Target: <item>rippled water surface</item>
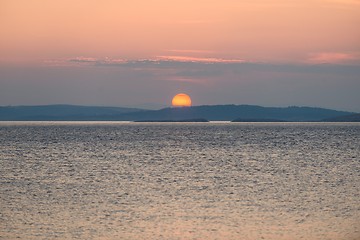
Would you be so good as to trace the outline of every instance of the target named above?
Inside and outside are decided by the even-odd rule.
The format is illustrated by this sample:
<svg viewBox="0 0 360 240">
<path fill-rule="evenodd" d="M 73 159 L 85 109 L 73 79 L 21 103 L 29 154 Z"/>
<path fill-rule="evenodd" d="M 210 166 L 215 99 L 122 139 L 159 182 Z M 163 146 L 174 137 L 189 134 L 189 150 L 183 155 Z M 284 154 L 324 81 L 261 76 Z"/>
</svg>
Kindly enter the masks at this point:
<svg viewBox="0 0 360 240">
<path fill-rule="evenodd" d="M 360 124 L 270 123 L 179 123 L 51 122 L 1 122 L 0 127 L 0 239 L 227 239 L 242 239 L 246 240 L 265 239 L 360 239 Z"/>
</svg>

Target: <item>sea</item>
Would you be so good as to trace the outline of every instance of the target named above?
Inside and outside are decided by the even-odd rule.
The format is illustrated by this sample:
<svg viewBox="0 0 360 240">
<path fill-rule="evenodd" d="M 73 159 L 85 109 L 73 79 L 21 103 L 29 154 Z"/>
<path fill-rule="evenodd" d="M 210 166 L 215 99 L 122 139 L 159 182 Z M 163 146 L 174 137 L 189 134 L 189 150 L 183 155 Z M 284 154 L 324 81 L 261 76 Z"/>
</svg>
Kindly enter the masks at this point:
<svg viewBox="0 0 360 240">
<path fill-rule="evenodd" d="M 0 122 L 0 239 L 99 239 L 103 240 L 118 239 L 135 240 L 139 239 L 170 240 L 182 239 L 299 240 L 360 240 L 360 123 L 239 123 L 221 122 L 199 123 L 145 123 L 123 122 Z"/>
</svg>

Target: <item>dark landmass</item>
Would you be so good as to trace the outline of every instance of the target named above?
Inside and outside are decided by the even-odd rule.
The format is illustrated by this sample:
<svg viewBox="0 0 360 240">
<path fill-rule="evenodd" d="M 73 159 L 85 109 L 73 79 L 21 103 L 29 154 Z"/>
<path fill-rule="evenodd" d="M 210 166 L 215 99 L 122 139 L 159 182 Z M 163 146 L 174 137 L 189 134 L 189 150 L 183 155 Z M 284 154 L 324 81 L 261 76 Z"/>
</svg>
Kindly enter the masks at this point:
<svg viewBox="0 0 360 240">
<path fill-rule="evenodd" d="M 201 118 L 197 119 L 191 119 L 175 120 L 137 120 L 133 122 L 210 122 L 206 119 Z"/>
<path fill-rule="evenodd" d="M 245 119 L 240 118 L 236 119 L 230 122 L 287 122 L 287 121 L 276 119 Z"/>
<path fill-rule="evenodd" d="M 323 120 L 325 122 L 360 122 L 360 114 L 350 114 L 352 115 L 341 116 L 332 118 L 328 118 Z"/>
<path fill-rule="evenodd" d="M 324 119 L 331 119 L 356 114 L 351 112 L 339 111 L 321 108 L 305 107 L 265 107 L 250 105 L 224 105 L 200 106 L 176 108 L 166 108 L 158 110 L 149 110 L 129 108 L 113 107 L 97 107 L 85 106 L 63 105 L 48 105 L 46 106 L 14 106 L 0 107 L 0 120 L 3 121 L 148 121 L 180 121 L 186 119 L 190 120 L 199 119 L 206 119 L 210 121 L 230 121 L 239 119 L 249 121 L 290 121 L 294 122 L 315 121 L 321 121 Z"/>
<path fill-rule="evenodd" d="M 113 107 L 89 106 L 65 105 L 44 105 L 40 106 L 0 106 L 0 121 L 44 121 L 49 121 L 56 120 L 60 121 L 75 120 L 98 120 L 110 118 L 126 113 L 137 112 L 145 111 L 146 110 L 133 108 Z"/>
<path fill-rule="evenodd" d="M 288 107 L 284 108 L 274 107 L 265 107 L 249 105 L 214 105 L 212 106 L 201 106 L 177 108 L 165 108 L 160 110 L 139 112 L 127 113 L 122 115 L 123 120 L 170 120 L 189 119 L 204 118 L 210 121 L 231 121 L 235 119 L 275 119 L 283 121 L 320 121 L 327 118 L 343 116 L 353 114 L 350 112 L 339 111 L 321 108 L 303 107 Z"/>
</svg>

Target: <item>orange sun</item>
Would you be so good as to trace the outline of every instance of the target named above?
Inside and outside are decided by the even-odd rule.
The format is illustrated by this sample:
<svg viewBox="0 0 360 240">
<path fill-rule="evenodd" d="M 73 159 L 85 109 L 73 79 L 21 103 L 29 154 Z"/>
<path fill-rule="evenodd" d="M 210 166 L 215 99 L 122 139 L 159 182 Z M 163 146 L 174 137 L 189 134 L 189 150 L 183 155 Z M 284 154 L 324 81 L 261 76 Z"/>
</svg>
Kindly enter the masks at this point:
<svg viewBox="0 0 360 240">
<path fill-rule="evenodd" d="M 180 94 L 175 95 L 172 100 L 172 106 L 175 107 L 190 107 L 192 105 L 191 98 L 190 99 L 189 95 L 182 93 L 178 93 Z"/>
</svg>

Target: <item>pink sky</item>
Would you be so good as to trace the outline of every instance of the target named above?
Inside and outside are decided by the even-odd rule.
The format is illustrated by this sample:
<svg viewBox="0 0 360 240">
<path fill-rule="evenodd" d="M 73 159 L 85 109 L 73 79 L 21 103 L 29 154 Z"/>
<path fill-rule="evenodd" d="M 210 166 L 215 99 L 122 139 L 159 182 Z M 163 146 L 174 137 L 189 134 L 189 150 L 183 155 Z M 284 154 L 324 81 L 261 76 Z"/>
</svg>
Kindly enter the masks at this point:
<svg viewBox="0 0 360 240">
<path fill-rule="evenodd" d="M 240 59 L 257 61 L 303 62 L 311 55 L 329 53 L 345 54 L 358 57 L 360 37 L 359 29 L 360 15 L 360 1 L 352 0 L 337 1 L 333 0 L 304 0 L 300 1 L 278 0 L 247 0 L 243 1 L 233 0 L 212 1 L 208 0 L 155 0 L 151 1 L 137 0 L 105 0 L 101 1 L 85 0 L 54 0 L 50 1 L 40 0 L 0 0 L 0 51 L 3 58 L 54 58 L 84 56 L 89 57 L 105 57 L 135 59 L 171 55 L 176 51 L 181 56 L 191 55 L 196 52 L 197 57 L 207 58 Z"/>
</svg>

